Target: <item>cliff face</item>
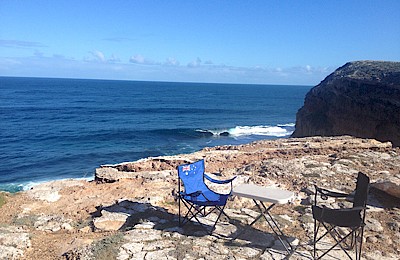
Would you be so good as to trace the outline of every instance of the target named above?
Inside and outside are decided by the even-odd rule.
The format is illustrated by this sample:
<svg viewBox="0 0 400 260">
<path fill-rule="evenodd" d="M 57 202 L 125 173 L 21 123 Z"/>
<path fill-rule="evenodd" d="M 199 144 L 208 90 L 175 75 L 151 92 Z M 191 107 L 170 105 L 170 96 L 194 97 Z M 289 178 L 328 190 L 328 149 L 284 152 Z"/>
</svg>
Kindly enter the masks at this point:
<svg viewBox="0 0 400 260">
<path fill-rule="evenodd" d="M 357 61 L 348 63 L 334 72 L 326 78 L 318 85 L 313 88 L 306 96 L 304 105 L 298 112 L 296 118 L 296 129 L 292 137 L 302 137 L 319 135 L 324 136 L 350 135 L 365 138 L 373 138 L 382 141 L 391 141 L 394 146 L 400 146 L 400 62 L 366 61 Z"/>
</svg>

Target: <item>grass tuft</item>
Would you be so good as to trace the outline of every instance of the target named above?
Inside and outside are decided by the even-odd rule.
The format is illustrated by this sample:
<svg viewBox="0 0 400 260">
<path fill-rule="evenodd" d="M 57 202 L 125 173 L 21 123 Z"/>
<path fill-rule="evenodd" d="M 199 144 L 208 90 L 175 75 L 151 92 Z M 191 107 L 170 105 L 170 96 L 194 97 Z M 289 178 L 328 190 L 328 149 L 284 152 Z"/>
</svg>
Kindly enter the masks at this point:
<svg viewBox="0 0 400 260">
<path fill-rule="evenodd" d="M 124 238 L 123 233 L 119 232 L 115 234 L 104 238 L 94 243 L 91 250 L 95 259 L 100 260 L 117 259 L 120 247 L 124 241 Z"/>
<path fill-rule="evenodd" d="M 7 197 L 5 193 L 1 192 L 0 193 L 0 209 L 5 203 L 6 205 L 7 200 L 6 197 Z"/>
</svg>

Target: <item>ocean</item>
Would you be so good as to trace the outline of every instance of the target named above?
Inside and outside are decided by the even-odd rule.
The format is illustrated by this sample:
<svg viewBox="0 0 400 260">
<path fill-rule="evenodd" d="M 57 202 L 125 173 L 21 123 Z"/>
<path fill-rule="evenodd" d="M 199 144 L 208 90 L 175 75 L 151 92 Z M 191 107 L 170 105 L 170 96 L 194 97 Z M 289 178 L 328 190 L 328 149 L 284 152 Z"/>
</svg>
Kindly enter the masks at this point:
<svg viewBox="0 0 400 260">
<path fill-rule="evenodd" d="M 305 95 L 312 86 L 188 83 L 71 79 L 0 77 L 0 190 L 14 192 L 28 188 L 37 183 L 56 179 L 77 178 L 93 179 L 95 168 L 103 164 L 112 164 L 129 161 L 133 161 L 151 156 L 173 155 L 192 152 L 211 146 L 243 144 L 258 140 L 288 137 L 294 131 L 296 111 L 303 105 Z"/>
</svg>

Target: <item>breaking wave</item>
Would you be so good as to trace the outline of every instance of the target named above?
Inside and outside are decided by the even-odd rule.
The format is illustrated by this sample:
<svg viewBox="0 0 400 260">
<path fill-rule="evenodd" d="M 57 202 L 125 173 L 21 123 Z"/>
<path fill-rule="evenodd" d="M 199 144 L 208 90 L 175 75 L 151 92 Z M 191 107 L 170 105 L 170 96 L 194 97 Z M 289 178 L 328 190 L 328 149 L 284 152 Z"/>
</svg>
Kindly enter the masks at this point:
<svg viewBox="0 0 400 260">
<path fill-rule="evenodd" d="M 258 136 L 281 137 L 286 137 L 292 134 L 294 130 L 295 124 L 292 123 L 288 124 L 281 124 L 274 126 L 237 126 L 233 128 L 225 129 L 206 129 L 208 130 L 199 129 L 195 131 L 216 136 L 227 136 L 234 137 L 251 136 L 253 135 Z"/>
</svg>

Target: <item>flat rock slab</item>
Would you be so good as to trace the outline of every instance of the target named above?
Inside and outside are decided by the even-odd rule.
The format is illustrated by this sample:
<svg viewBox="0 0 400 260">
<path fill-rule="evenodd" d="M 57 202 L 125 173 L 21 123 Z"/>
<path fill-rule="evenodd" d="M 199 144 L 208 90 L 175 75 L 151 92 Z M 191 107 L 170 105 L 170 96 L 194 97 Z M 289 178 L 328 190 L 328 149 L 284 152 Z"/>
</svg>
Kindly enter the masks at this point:
<svg viewBox="0 0 400 260">
<path fill-rule="evenodd" d="M 54 181 L 43 183 L 36 185 L 26 192 L 29 196 L 36 199 L 45 201 L 50 202 L 54 202 L 58 201 L 61 197 L 59 193 L 60 190 L 67 187 L 76 186 L 84 186 L 84 181 L 70 179 L 72 180 L 66 180 Z"/>
<path fill-rule="evenodd" d="M 18 259 L 23 257 L 25 250 L 31 247 L 30 234 L 25 230 L 21 228 L 12 226 L 6 227 L 0 227 L 0 259 Z"/>
</svg>

